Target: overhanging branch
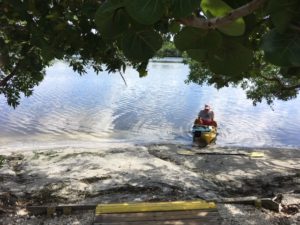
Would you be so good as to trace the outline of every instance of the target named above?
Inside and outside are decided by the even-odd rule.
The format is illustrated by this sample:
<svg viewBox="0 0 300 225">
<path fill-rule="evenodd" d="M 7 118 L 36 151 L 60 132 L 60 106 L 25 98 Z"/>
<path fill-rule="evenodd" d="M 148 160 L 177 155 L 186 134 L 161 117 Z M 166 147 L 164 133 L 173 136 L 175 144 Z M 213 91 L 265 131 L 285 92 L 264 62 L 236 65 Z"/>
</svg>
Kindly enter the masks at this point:
<svg viewBox="0 0 300 225">
<path fill-rule="evenodd" d="M 0 87 L 2 87 L 6 86 L 9 80 L 12 79 L 12 78 L 15 74 L 19 66 L 19 63 L 18 63 L 10 74 L 5 77 L 1 80 L 0 81 Z"/>
<path fill-rule="evenodd" d="M 178 21 L 184 25 L 198 28 L 207 29 L 213 29 L 227 25 L 231 23 L 237 19 L 241 17 L 247 16 L 262 6 L 267 0 L 253 0 L 253 1 L 234 10 L 228 13 L 226 16 L 207 19 L 195 17 L 189 18 L 183 18 Z"/>
<path fill-rule="evenodd" d="M 5 77 L 1 80 L 0 81 L 0 87 L 8 86 L 7 85 L 9 80 L 10 80 L 15 76 L 17 75 L 17 71 L 19 70 L 23 63 L 24 58 L 21 58 L 15 65 L 13 69 L 10 73 L 10 74 Z M 30 54 L 30 53 L 34 48 L 33 46 L 29 48 L 29 46 L 23 46 L 21 52 L 23 51 L 26 52 L 22 55 L 24 55 L 24 57 L 29 54 Z"/>
<path fill-rule="evenodd" d="M 300 84 L 290 85 L 285 85 L 281 79 L 277 77 L 268 77 L 261 75 L 260 75 L 262 78 L 268 81 L 272 81 L 278 83 L 282 91 L 283 90 L 291 90 L 298 89 L 300 88 Z"/>
<path fill-rule="evenodd" d="M 13 72 L 15 71 L 11 72 L 8 76 L 4 77 L 1 81 L 0 79 L 0 87 L 2 87 L 6 86 L 8 81 L 14 76 L 14 73 Z"/>
</svg>

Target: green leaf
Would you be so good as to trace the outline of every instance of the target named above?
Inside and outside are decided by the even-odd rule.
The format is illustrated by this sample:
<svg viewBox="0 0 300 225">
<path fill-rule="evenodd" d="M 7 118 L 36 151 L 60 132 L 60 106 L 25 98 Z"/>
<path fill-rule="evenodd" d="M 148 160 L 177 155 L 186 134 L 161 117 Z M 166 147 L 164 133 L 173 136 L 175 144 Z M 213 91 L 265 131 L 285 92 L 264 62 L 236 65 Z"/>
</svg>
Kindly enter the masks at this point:
<svg viewBox="0 0 300 225">
<path fill-rule="evenodd" d="M 217 31 L 211 30 L 204 30 L 196 28 L 189 27 L 185 27 L 175 36 L 174 41 L 176 48 L 182 51 L 194 49 L 212 50 L 217 48 L 221 45 L 222 41 L 222 37 Z"/>
<path fill-rule="evenodd" d="M 168 28 L 170 30 L 168 31 L 174 34 L 178 33 L 180 30 L 180 24 L 178 22 L 174 21 L 172 21 Z"/>
<path fill-rule="evenodd" d="M 193 12 L 193 10 L 197 9 L 199 6 L 199 0 L 171 0 L 171 4 L 170 8 L 172 15 L 176 18 L 186 17 L 187 16 Z"/>
<path fill-rule="evenodd" d="M 262 46 L 263 52 L 264 50 L 266 60 L 272 63 L 273 64 L 280 66 L 300 66 L 300 34 L 291 32 L 282 34 L 280 33 L 275 29 L 273 29 L 266 35 L 265 36 L 263 40 Z"/>
<path fill-rule="evenodd" d="M 161 48 L 163 42 L 161 37 L 158 33 L 153 30 L 136 31 L 132 30 L 127 32 L 124 36 L 122 40 L 122 49 L 124 53 L 124 54 L 128 59 L 141 62 L 142 61 L 146 61 L 152 57 L 153 57 L 157 50 Z"/>
<path fill-rule="evenodd" d="M 285 31 L 288 26 L 294 17 L 300 14 L 299 8 L 300 4 L 300 0 L 270 0 L 268 6 L 268 11 L 270 14 L 271 19 L 277 29 L 281 32 Z"/>
<path fill-rule="evenodd" d="M 154 23 L 158 21 L 163 15 L 165 6 L 162 0 L 125 0 L 125 6 L 126 10 L 131 17 L 140 23 L 143 24 L 149 25 Z"/>
<path fill-rule="evenodd" d="M 114 11 L 119 8 L 124 7 L 124 1 L 120 0 L 109 0 L 105 2 L 101 4 L 101 5 L 98 9 L 96 13 L 96 17 L 98 16 L 104 19 L 106 15 L 114 14 L 113 13 Z"/>
<path fill-rule="evenodd" d="M 209 68 L 210 66 L 211 71 L 217 74 L 230 75 L 237 76 L 246 71 L 249 69 L 249 65 L 252 61 L 253 55 L 252 56 L 252 51 L 248 49 L 242 45 L 237 42 L 227 41 L 217 51 L 209 53 L 208 58 Z"/>
<path fill-rule="evenodd" d="M 43 59 L 43 60 L 48 61 L 50 61 L 54 59 L 57 53 L 51 48 L 48 46 L 43 46 L 45 47 L 41 48 L 41 55 Z"/>
<path fill-rule="evenodd" d="M 207 51 L 200 49 L 190 49 L 192 50 L 187 50 L 187 54 L 193 59 L 200 62 L 204 60 L 205 59 L 207 55 Z"/>
<path fill-rule="evenodd" d="M 62 31 L 67 27 L 67 23 L 63 22 L 61 23 L 59 23 L 53 27 L 54 31 Z"/>
<path fill-rule="evenodd" d="M 146 77 L 148 73 L 147 69 L 148 63 L 148 61 L 146 61 L 141 63 L 137 66 L 137 70 L 139 74 L 139 76 L 140 78 L 145 77 Z"/>
<path fill-rule="evenodd" d="M 120 8 L 124 5 L 122 1 L 108 1 L 104 3 L 98 8 L 98 9 L 95 15 L 95 22 L 101 34 L 106 38 L 116 38 L 123 33 L 128 30 L 129 24 L 129 18 L 126 12 L 123 8 Z"/>
<path fill-rule="evenodd" d="M 187 54 L 193 59 L 197 61 L 201 61 L 205 59 L 208 51 L 212 51 L 220 47 L 222 43 L 222 37 L 217 31 L 211 30 L 203 30 L 196 28 L 189 27 L 185 27 L 175 36 L 174 41 L 176 48 L 182 51 L 187 51 Z"/>
<path fill-rule="evenodd" d="M 242 6 L 245 5 L 251 1 L 252 0 L 233 0 L 235 1 L 229 0 L 222 0 L 231 7 L 233 8 L 237 8 Z"/>
<path fill-rule="evenodd" d="M 221 0 L 202 0 L 201 3 L 201 7 L 203 11 L 204 14 L 208 17 L 222 17 L 226 15 L 233 10 L 232 8 L 223 1 Z M 245 23 L 242 17 L 237 19 L 230 24 L 217 28 L 222 32 L 230 36 L 240 36 L 244 34 L 245 30 Z"/>
</svg>

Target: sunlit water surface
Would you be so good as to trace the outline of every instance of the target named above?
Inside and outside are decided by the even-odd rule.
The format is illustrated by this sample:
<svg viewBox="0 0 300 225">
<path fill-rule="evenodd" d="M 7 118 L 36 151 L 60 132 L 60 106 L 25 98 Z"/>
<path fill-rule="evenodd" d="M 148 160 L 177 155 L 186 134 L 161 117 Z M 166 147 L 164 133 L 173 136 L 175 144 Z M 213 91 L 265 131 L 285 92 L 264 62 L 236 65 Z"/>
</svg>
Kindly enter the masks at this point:
<svg viewBox="0 0 300 225">
<path fill-rule="evenodd" d="M 205 103 L 212 104 L 219 125 L 217 145 L 222 146 L 267 147 L 300 147 L 299 133 L 300 129 L 300 98 L 286 102 L 276 101 L 272 109 L 265 102 L 254 107 L 251 101 L 246 99 L 244 92 L 240 89 L 230 88 L 225 88 L 218 90 L 212 87 L 203 87 L 193 84 L 188 85 L 184 83 L 189 71 L 188 66 L 178 63 L 150 63 L 148 76 L 144 78 L 139 78 L 137 72 L 129 68 L 124 75 L 128 86 L 126 86 L 119 74 L 109 74 L 102 72 L 97 76 L 92 70 L 82 77 L 76 74 L 65 63 L 59 62 L 47 70 L 47 75 L 43 82 L 36 88 L 33 95 L 28 98 L 22 98 L 21 103 L 15 110 L 7 105 L 4 98 L 0 96 L 0 149 L 27 146 L 37 148 L 41 146 L 96 146 L 101 143 L 131 143 L 138 144 L 161 143 L 172 143 L 191 144 L 192 139 L 191 128 L 196 115 Z"/>
</svg>

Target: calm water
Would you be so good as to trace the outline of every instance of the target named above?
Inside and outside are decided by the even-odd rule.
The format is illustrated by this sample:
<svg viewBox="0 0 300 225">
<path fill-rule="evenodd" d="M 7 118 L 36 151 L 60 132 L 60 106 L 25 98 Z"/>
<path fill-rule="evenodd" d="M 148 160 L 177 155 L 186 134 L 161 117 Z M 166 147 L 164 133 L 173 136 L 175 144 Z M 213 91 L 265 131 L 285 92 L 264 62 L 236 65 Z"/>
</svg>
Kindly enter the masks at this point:
<svg viewBox="0 0 300 225">
<path fill-rule="evenodd" d="M 266 147 L 300 147 L 299 133 L 300 129 L 300 99 L 285 102 L 277 101 L 272 109 L 264 103 L 254 107 L 251 101 L 247 100 L 243 91 L 239 89 L 225 88 L 218 91 L 211 87 L 201 87 L 193 84 L 187 85 L 184 82 L 189 71 L 187 66 L 180 63 L 153 63 L 149 67 L 149 75 L 141 80 L 135 70 L 127 69 L 125 76 L 128 86 L 124 85 L 122 78 L 117 74 L 108 74 L 104 72 L 97 76 L 91 71 L 86 75 L 80 77 L 63 63 L 57 63 L 47 70 L 47 75 L 45 79 L 30 98 L 23 98 L 19 107 L 15 110 L 7 106 L 3 97 L 0 97 L 0 149 L 4 149 L 8 146 L 28 146 L 33 147 L 44 146 L 77 145 L 81 144 L 95 146 L 99 143 L 136 143 L 140 144 L 157 143 L 174 143 L 191 144 L 191 127 L 195 117 L 205 103 L 211 104 L 215 112 L 219 127 L 219 134 L 216 145 L 225 146 Z"/>
</svg>

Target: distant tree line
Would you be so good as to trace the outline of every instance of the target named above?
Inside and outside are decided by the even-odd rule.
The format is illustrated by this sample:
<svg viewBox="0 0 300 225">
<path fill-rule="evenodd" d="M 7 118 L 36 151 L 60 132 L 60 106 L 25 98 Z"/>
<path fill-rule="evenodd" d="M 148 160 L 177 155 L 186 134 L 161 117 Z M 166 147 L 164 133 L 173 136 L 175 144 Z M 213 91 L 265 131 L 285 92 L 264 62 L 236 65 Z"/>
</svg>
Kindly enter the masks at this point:
<svg viewBox="0 0 300 225">
<path fill-rule="evenodd" d="M 161 58 L 164 57 L 182 57 L 182 53 L 175 47 L 174 43 L 170 41 L 166 41 L 162 46 L 162 48 L 157 52 L 156 56 Z"/>
</svg>

